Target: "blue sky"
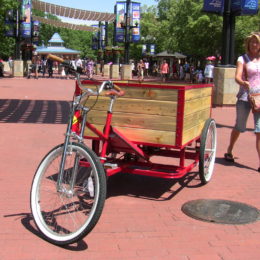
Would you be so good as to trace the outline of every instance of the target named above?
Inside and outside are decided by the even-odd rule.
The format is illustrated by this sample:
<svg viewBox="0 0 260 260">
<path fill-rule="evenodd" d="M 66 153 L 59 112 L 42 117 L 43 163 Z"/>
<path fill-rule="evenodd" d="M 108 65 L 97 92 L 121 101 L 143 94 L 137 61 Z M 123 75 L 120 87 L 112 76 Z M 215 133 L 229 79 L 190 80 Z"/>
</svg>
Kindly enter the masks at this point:
<svg viewBox="0 0 260 260">
<path fill-rule="evenodd" d="M 69 7 L 86 10 L 91 11 L 105 12 L 112 13 L 114 12 L 114 6 L 117 0 L 68 0 L 41 0 L 41 1 L 58 5 Z M 141 5 L 146 5 L 148 6 L 157 5 L 157 2 L 154 0 L 137 0 L 135 1 L 141 3 Z M 80 23 L 80 24 L 84 23 L 82 21 L 72 20 L 68 18 L 63 18 L 61 17 L 64 22 Z M 95 23 L 94 21 L 92 22 L 86 22 L 87 24 L 91 24 Z"/>
<path fill-rule="evenodd" d="M 114 11 L 114 6 L 116 2 L 115 0 L 72 0 L 40 0 L 42 1 L 54 4 L 59 5 L 81 9 L 92 11 L 106 12 L 113 13 Z M 142 6 L 143 5 L 147 5 L 148 6 L 155 5 L 158 3 L 154 0 L 136 0 L 136 2 L 140 2 Z"/>
</svg>

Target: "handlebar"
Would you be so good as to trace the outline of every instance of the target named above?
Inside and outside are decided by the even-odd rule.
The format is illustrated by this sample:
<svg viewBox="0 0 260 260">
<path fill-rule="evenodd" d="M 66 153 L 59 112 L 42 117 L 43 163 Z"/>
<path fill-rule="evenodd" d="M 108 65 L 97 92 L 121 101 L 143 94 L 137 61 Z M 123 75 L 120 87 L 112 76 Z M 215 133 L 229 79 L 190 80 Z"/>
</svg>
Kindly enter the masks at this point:
<svg viewBox="0 0 260 260">
<path fill-rule="evenodd" d="M 96 96 L 100 95 L 103 90 L 107 90 L 108 91 L 104 94 L 107 96 L 123 96 L 125 93 L 121 88 L 116 85 L 111 81 L 104 81 L 99 88 L 98 91 L 93 91 L 92 89 L 86 88 L 88 89 L 83 89 L 83 88 L 80 81 L 80 73 L 79 73 L 74 69 L 70 63 L 59 57 L 55 55 L 49 54 L 48 53 L 47 59 L 50 59 L 59 62 L 63 65 L 69 68 L 69 70 L 76 74 L 76 77 L 79 88 L 85 92 L 84 95 L 92 96 Z"/>
<path fill-rule="evenodd" d="M 97 92 L 97 95 L 100 95 L 101 94 L 103 90 L 107 90 L 105 94 L 107 96 L 117 96 L 119 97 L 124 95 L 125 93 L 120 87 L 116 85 L 111 81 L 104 81 L 99 88 Z"/>
<path fill-rule="evenodd" d="M 77 73 L 77 72 L 69 61 L 66 61 L 60 57 L 56 56 L 57 55 L 48 54 L 47 57 L 47 59 L 52 59 L 50 60 L 56 61 L 60 63 L 69 69 L 69 71 L 74 72 L 72 73 Z"/>
<path fill-rule="evenodd" d="M 47 59 L 49 59 L 62 63 L 66 62 L 64 60 L 64 59 L 61 58 L 55 55 L 49 54 L 47 55 Z"/>
</svg>

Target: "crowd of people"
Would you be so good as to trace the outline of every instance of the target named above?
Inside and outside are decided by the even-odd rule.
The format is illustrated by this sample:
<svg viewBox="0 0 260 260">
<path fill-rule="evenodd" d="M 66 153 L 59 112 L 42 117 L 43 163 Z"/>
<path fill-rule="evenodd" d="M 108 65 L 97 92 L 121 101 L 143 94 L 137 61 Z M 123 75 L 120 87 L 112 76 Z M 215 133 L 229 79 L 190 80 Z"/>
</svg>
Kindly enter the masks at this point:
<svg viewBox="0 0 260 260">
<path fill-rule="evenodd" d="M 196 67 L 193 63 L 186 62 L 180 62 L 176 61 L 170 66 L 168 61 L 165 59 L 160 62 L 156 61 L 150 62 L 146 59 L 141 59 L 137 62 L 132 59 L 131 64 L 132 74 L 133 78 L 137 77 L 138 81 L 141 82 L 146 78 L 155 77 L 161 77 L 162 82 L 166 82 L 169 80 L 177 80 L 184 81 L 188 83 L 213 83 L 213 76 L 214 66 L 211 61 L 207 62 L 204 69 L 199 66 Z M 30 75 L 33 74 L 35 78 L 38 78 L 40 74 L 43 77 L 53 77 L 53 73 L 57 74 L 61 77 L 68 79 L 69 77 L 69 73 L 68 68 L 57 62 L 50 59 L 48 59 L 44 56 L 34 55 L 32 58 L 32 63 L 30 66 Z M 63 58 L 65 62 L 69 63 L 79 72 L 85 74 L 88 79 L 92 79 L 95 73 L 95 69 L 96 63 L 93 59 L 81 59 L 79 55 L 75 58 L 67 56 L 61 58 Z M 100 71 L 103 76 L 104 65 L 105 63 L 103 59 L 100 63 Z"/>
<path fill-rule="evenodd" d="M 187 83 L 213 83 L 213 76 L 214 66 L 210 60 L 202 69 L 202 66 L 195 66 L 194 64 L 187 61 L 182 61 L 176 60 L 170 63 L 169 61 L 165 59 L 161 61 L 153 61 L 146 59 L 140 59 L 138 62 L 133 60 L 131 61 L 131 65 L 133 80 L 136 76 L 139 82 L 141 82 L 146 78 L 155 77 L 161 77 L 162 82 L 166 82 L 170 80 L 177 80 L 184 81 Z M 28 66 L 27 71 L 27 77 L 29 78 L 33 75 L 37 80 L 39 76 L 46 77 L 53 77 L 54 73 L 60 77 L 68 79 L 69 75 L 68 69 L 58 62 L 50 59 L 47 59 L 45 55 L 33 55 L 31 62 Z M 81 73 L 85 74 L 88 79 L 92 79 L 95 72 L 96 61 L 92 59 L 81 59 L 79 55 L 76 58 L 68 56 L 61 56 L 65 61 L 70 63 L 73 67 Z M 0 61 L 0 77 L 3 77 L 4 71 L 3 61 Z M 100 71 L 103 76 L 105 62 L 103 59 L 100 63 Z M 8 61 L 10 68 L 13 67 L 13 61 L 11 56 Z M 119 67 L 121 68 L 121 63 Z"/>
<path fill-rule="evenodd" d="M 48 59 L 44 56 L 34 55 L 32 58 L 32 62 L 29 66 L 28 71 L 28 77 L 33 76 L 31 75 L 32 73 L 37 80 L 40 74 L 43 77 L 53 77 L 53 73 L 55 73 L 64 78 L 69 79 L 69 68 L 56 61 L 51 60 L 53 59 Z M 92 79 L 93 78 L 95 62 L 91 59 L 81 59 L 79 55 L 75 58 L 67 56 L 63 56 L 65 57 L 62 57 L 66 63 L 68 63 L 76 70 L 80 73 L 84 73 L 87 77 L 88 79 Z"/>
<path fill-rule="evenodd" d="M 183 62 L 179 62 L 178 60 L 174 61 L 172 65 L 165 59 L 160 62 L 156 61 L 148 63 L 150 62 L 146 59 L 142 59 L 137 62 L 133 61 L 131 63 L 132 69 L 132 73 L 133 77 L 137 75 L 139 82 L 144 81 L 144 78 L 148 78 L 152 76 L 156 77 L 161 76 L 162 81 L 165 82 L 170 79 L 175 80 L 179 80 L 184 81 L 188 83 L 213 83 L 213 77 L 214 65 L 211 60 L 207 62 L 203 69 L 202 66 L 195 66 L 194 64 L 187 61 Z"/>
</svg>

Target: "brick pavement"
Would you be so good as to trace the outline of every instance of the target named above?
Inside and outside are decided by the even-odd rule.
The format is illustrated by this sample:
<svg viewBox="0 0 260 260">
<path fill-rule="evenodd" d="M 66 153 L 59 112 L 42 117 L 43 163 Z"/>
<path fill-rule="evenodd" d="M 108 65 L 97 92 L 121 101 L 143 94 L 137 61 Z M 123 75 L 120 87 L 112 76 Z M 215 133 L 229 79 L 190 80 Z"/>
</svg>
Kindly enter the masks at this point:
<svg viewBox="0 0 260 260">
<path fill-rule="evenodd" d="M 0 119 L 0 186 L 2 195 L 0 213 L 0 260 L 7 260 L 88 259 L 137 259 L 144 260 L 148 259 L 191 260 L 256 260 L 260 259 L 260 222 L 243 225 L 225 225 L 202 222 L 191 218 L 182 213 L 181 208 L 186 201 L 197 199 L 221 199 L 232 200 L 247 203 L 260 209 L 260 193 L 259 184 L 260 176 L 256 169 L 258 167 L 254 135 L 251 130 L 243 134 L 239 140 L 234 153 L 237 157 L 235 165 L 227 163 L 222 159 L 229 137 L 230 131 L 234 121 L 234 107 L 213 108 L 213 117 L 217 121 L 218 141 L 217 156 L 213 178 L 211 182 L 204 186 L 199 186 L 199 180 L 195 174 L 197 169 L 189 175 L 185 182 L 181 182 L 128 175 L 117 175 L 108 180 L 108 196 L 102 216 L 96 227 L 85 239 L 74 245 L 63 248 L 55 246 L 44 241 L 39 236 L 30 215 L 29 200 L 30 187 L 34 172 L 42 157 L 55 145 L 62 142 L 66 126 L 62 108 L 59 112 L 59 119 L 45 120 L 46 110 L 34 120 L 30 120 L 23 114 L 16 110 L 11 110 L 8 116 Z M 72 96 L 74 88 L 73 80 L 43 79 L 5 79 L 0 79 L 0 102 L 5 99 L 18 100 L 19 108 L 26 100 L 32 104 L 37 100 L 42 106 L 56 102 L 62 107 Z M 251 116 L 248 125 L 249 130 L 254 126 Z M 14 107 L 18 103 L 12 103 Z"/>
</svg>

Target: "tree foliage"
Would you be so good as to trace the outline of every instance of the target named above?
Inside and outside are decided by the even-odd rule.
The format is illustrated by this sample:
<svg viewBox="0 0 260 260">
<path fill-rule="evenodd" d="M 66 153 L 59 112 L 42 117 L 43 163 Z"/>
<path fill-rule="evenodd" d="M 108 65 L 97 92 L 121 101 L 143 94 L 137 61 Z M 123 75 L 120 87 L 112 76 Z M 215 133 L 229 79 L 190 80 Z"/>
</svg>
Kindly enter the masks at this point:
<svg viewBox="0 0 260 260">
<path fill-rule="evenodd" d="M 96 57 L 94 52 L 91 48 L 92 42 L 92 33 L 87 31 L 77 31 L 63 28 L 59 28 L 49 25 L 45 24 L 41 24 L 40 29 L 40 43 L 46 45 L 48 44 L 48 42 L 52 36 L 55 32 L 59 33 L 65 44 L 65 47 L 81 51 L 81 56 L 84 57 L 88 57 L 92 58 Z M 37 15 L 38 16 L 45 17 L 45 14 L 42 12 L 37 10 L 33 10 L 33 14 Z M 60 20 L 57 16 L 49 14 L 46 18 L 54 20 Z"/>
<path fill-rule="evenodd" d="M 202 12 L 203 0 L 157 0 L 158 4 L 157 8 L 157 13 L 154 15 L 154 11 L 148 9 L 145 14 L 142 15 L 142 25 L 150 21 L 148 13 L 149 13 L 155 17 L 157 21 L 156 26 L 151 27 L 156 29 L 153 33 L 156 38 L 158 52 L 165 50 L 182 52 L 195 57 L 202 57 L 220 54 L 222 47 L 222 39 L 223 17 L 218 15 Z M 235 54 L 238 55 L 244 51 L 243 42 L 245 37 L 252 31 L 260 31 L 260 14 L 253 16 L 242 16 L 236 17 L 235 44 Z M 146 26 L 142 26 L 142 35 L 151 34 L 151 31 Z"/>
<path fill-rule="evenodd" d="M 2 36 L 0 43 L 0 57 L 4 58 L 5 59 L 9 56 L 13 55 L 14 50 L 15 46 L 15 39 L 10 37 L 4 37 L 6 26 L 5 23 L 5 19 L 6 11 L 9 10 L 17 8 L 18 4 L 16 1 L 8 0 L 0 0 L 0 35 L 4 36 L 3 38 Z"/>
</svg>

